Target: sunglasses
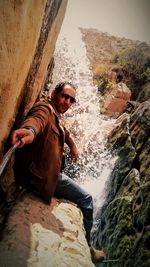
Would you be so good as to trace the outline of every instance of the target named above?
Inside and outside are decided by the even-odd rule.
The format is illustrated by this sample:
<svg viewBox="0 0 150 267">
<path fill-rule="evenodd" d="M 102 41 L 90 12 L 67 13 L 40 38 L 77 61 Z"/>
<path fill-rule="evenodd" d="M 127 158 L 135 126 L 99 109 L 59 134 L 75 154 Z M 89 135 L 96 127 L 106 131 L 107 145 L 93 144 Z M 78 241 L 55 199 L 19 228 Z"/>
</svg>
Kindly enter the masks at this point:
<svg viewBox="0 0 150 267">
<path fill-rule="evenodd" d="M 76 99 L 67 94 L 63 93 L 61 93 L 61 96 L 67 100 L 70 99 L 70 103 L 75 103 L 76 101 Z"/>
</svg>

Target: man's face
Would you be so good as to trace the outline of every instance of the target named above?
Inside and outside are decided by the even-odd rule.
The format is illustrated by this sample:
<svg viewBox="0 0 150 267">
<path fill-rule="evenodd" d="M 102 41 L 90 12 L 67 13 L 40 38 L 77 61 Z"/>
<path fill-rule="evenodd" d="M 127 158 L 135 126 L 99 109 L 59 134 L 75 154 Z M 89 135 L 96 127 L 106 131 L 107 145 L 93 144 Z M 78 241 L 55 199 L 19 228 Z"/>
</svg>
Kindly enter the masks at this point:
<svg viewBox="0 0 150 267">
<path fill-rule="evenodd" d="M 56 108 L 59 114 L 60 113 L 65 113 L 72 105 L 75 101 L 76 92 L 75 91 L 70 85 L 65 85 L 60 93 L 56 94 L 55 93 L 54 99 L 54 103 Z"/>
</svg>

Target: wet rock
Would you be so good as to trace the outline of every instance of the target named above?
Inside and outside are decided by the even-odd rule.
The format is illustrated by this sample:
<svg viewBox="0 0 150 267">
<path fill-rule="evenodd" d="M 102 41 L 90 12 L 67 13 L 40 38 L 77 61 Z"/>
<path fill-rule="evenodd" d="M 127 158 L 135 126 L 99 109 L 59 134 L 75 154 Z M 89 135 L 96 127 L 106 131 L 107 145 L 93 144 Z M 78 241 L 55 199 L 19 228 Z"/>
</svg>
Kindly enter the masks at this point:
<svg viewBox="0 0 150 267">
<path fill-rule="evenodd" d="M 111 179 L 110 184 L 111 189 L 108 197 L 109 201 L 114 198 L 123 181 L 125 177 L 131 169 L 133 164 L 133 162 L 136 156 L 136 150 L 134 146 L 133 147 L 132 142 L 129 130 L 129 118 L 127 115 L 117 127 L 113 129 L 110 136 L 108 138 L 110 148 L 111 146 L 112 153 L 118 157 L 116 161 L 115 166 L 111 175 Z"/>
<path fill-rule="evenodd" d="M 142 102 L 150 100 L 150 82 L 148 82 L 144 85 L 143 85 L 138 96 L 137 101 Z"/>
<path fill-rule="evenodd" d="M 110 259 L 118 259 L 122 261 L 124 260 L 124 261 L 131 251 L 133 245 L 135 232 L 132 221 L 132 212 L 131 205 L 133 197 L 132 193 L 131 192 L 129 196 L 125 194 L 124 195 L 120 195 L 118 194 L 116 198 L 107 205 L 107 207 L 103 213 L 101 218 L 100 227 L 99 225 L 100 237 L 99 242 L 101 242 L 105 248 L 105 251 L 107 251 L 107 258 Z"/>
<path fill-rule="evenodd" d="M 150 101 L 145 101 L 147 102 L 143 102 L 135 111 L 131 116 L 130 125 L 130 132 L 132 140 L 133 145 L 135 146 L 136 150 L 137 151 L 141 150 L 146 141 L 149 137 L 150 131 Z"/>
<path fill-rule="evenodd" d="M 126 112 L 130 114 L 132 113 L 139 107 L 140 103 L 136 101 L 129 101 L 131 100 L 127 101 L 127 102 L 124 112 Z"/>
<path fill-rule="evenodd" d="M 15 267 L 26 266 L 39 267 L 37 266 L 64 267 L 68 266 L 73 267 L 73 266 L 84 267 L 92 267 L 94 266 L 92 262 L 89 248 L 86 241 L 83 226 L 83 219 L 81 211 L 77 207 L 76 205 L 66 201 L 58 201 L 57 199 L 53 199 L 50 205 L 44 203 L 37 197 L 31 194 L 25 194 L 14 207 L 9 216 L 5 230 L 3 234 L 3 239 L 0 243 L 0 266 Z"/>
<path fill-rule="evenodd" d="M 150 249 L 149 245 L 150 235 L 150 222 L 149 218 L 150 210 L 150 199 L 149 195 L 150 185 L 150 121 L 150 102 L 147 101 L 140 104 L 127 119 L 121 120 L 121 124 L 117 125 L 113 130 L 108 139 L 109 145 L 113 151 L 118 157 L 116 164 L 111 176 L 109 192 L 107 200 L 102 209 L 99 221 L 98 230 L 94 237 L 94 241 L 98 246 L 102 246 L 108 259 L 119 259 L 120 262 L 118 266 L 141 266 L 145 267 L 150 265 Z"/>
<path fill-rule="evenodd" d="M 150 153 L 150 136 L 147 141 L 145 143 L 143 147 L 139 156 L 139 160 L 141 179 L 143 179 L 143 181 L 148 182 L 150 178 L 150 161 L 149 157 Z"/>
</svg>

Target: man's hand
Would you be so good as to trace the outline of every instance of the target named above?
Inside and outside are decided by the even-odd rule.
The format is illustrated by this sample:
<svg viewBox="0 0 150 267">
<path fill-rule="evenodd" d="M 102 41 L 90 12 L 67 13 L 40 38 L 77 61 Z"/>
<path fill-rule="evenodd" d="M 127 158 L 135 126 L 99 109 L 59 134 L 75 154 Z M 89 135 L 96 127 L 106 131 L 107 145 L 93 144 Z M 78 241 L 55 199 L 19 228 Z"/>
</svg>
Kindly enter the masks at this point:
<svg viewBox="0 0 150 267">
<path fill-rule="evenodd" d="M 28 129 L 22 128 L 15 130 L 12 134 L 11 138 L 11 142 L 13 146 L 16 142 L 20 141 L 20 146 L 19 144 L 18 148 L 22 148 L 25 144 L 29 144 L 33 142 L 34 138 L 34 135 L 32 131 Z"/>
<path fill-rule="evenodd" d="M 75 161 L 78 159 L 79 155 L 79 151 L 76 145 L 75 144 L 71 147 L 70 148 L 70 152 L 72 160 Z"/>
</svg>

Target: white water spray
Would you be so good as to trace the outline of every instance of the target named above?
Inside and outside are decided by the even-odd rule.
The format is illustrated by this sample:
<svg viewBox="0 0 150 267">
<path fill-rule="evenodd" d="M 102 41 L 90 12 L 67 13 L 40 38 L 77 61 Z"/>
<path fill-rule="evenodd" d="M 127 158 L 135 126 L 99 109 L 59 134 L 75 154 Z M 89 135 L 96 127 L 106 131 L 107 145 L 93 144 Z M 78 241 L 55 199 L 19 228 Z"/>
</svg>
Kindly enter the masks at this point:
<svg viewBox="0 0 150 267">
<path fill-rule="evenodd" d="M 77 28 L 76 37 L 76 42 L 73 44 L 68 42 L 66 38 L 62 37 L 58 39 L 55 55 L 55 65 L 53 73 L 53 84 L 55 85 L 61 81 L 68 81 L 73 83 L 77 88 L 77 102 L 74 107 L 65 114 L 67 121 L 67 126 L 73 135 L 80 150 L 81 154 L 77 163 L 73 163 L 68 159 L 67 165 L 65 172 L 71 177 L 77 180 L 85 190 L 92 194 L 94 202 L 94 216 L 96 215 L 96 211 L 100 209 L 106 199 L 107 189 L 107 182 L 114 164 L 115 160 L 106 149 L 106 126 L 110 124 L 110 121 L 100 115 L 100 110 L 99 97 L 97 92 L 97 88 L 93 85 L 93 80 L 92 73 L 89 62 L 86 55 L 86 49 L 81 37 L 81 32 Z"/>
</svg>

